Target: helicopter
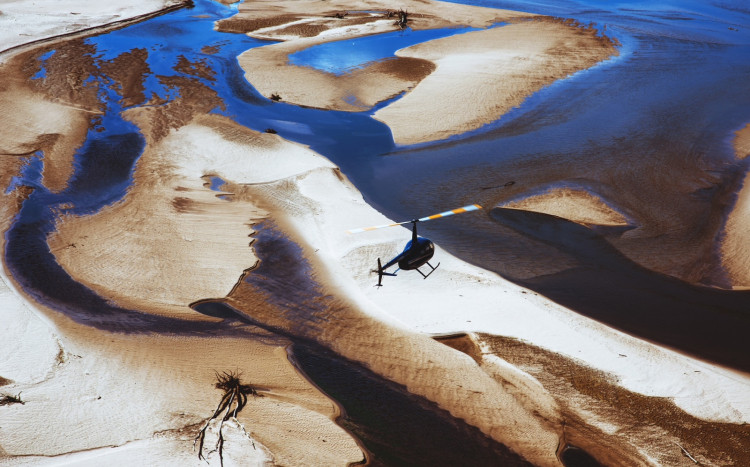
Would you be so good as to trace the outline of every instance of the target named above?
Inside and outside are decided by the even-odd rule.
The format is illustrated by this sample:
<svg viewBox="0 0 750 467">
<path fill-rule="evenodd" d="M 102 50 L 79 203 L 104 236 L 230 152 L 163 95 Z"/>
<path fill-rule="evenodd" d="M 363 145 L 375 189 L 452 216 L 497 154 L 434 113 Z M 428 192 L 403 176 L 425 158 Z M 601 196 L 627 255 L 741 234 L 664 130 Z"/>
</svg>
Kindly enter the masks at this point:
<svg viewBox="0 0 750 467">
<path fill-rule="evenodd" d="M 348 230 L 347 233 L 351 234 L 412 223 L 412 239 L 406 245 L 403 251 L 398 255 L 389 261 L 383 266 L 379 257 L 377 261 L 377 269 L 371 271 L 378 273 L 378 280 L 377 287 L 382 287 L 382 276 L 396 276 L 396 272 L 386 272 L 387 269 L 394 265 L 399 265 L 397 270 L 415 270 L 421 274 L 425 280 L 428 277 L 439 267 L 440 263 L 433 267 L 428 261 L 434 256 L 434 243 L 425 237 L 418 236 L 417 231 L 417 223 L 435 219 L 477 210 L 482 209 L 482 205 L 474 204 L 429 216 L 411 220 L 389 224 Z M 426 265 L 431 269 L 426 274 L 418 268 Z"/>
</svg>

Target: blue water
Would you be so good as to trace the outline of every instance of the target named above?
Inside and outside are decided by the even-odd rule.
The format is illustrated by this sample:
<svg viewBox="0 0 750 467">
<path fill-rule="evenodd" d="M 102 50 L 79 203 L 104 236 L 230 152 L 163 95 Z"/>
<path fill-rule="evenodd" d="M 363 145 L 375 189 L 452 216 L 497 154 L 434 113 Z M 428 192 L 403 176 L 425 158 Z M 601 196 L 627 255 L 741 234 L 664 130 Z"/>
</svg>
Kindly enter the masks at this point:
<svg viewBox="0 0 750 467">
<path fill-rule="evenodd" d="M 341 75 L 366 66 L 371 63 L 395 56 L 396 51 L 416 44 L 457 34 L 479 30 L 475 28 L 447 28 L 427 30 L 414 30 L 407 28 L 405 29 L 388 33 L 348 40 L 330 42 L 310 47 L 289 55 L 289 62 L 294 65 L 301 66 L 307 66 L 337 75 Z"/>
<path fill-rule="evenodd" d="M 33 76 L 32 75 L 32 79 L 40 79 L 45 77 L 46 75 L 46 71 L 43 64 L 49 58 L 55 53 L 55 49 L 40 56 L 38 59 L 39 62 L 42 63 L 42 66 L 38 72 Z"/>
</svg>

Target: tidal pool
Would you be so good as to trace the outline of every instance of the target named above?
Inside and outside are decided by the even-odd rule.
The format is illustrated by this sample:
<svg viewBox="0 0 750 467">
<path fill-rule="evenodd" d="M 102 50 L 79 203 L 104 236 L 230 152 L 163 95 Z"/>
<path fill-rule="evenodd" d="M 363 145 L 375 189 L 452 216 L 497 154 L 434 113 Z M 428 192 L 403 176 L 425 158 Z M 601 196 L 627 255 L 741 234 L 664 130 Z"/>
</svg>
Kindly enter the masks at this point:
<svg viewBox="0 0 750 467">
<path fill-rule="evenodd" d="M 396 51 L 419 43 L 463 33 L 478 30 L 477 28 L 447 28 L 424 30 L 414 30 L 408 28 L 398 31 L 348 40 L 335 41 L 313 46 L 289 55 L 289 62 L 294 65 L 301 66 L 307 66 L 337 75 L 345 74 L 374 62 L 395 56 Z"/>
</svg>

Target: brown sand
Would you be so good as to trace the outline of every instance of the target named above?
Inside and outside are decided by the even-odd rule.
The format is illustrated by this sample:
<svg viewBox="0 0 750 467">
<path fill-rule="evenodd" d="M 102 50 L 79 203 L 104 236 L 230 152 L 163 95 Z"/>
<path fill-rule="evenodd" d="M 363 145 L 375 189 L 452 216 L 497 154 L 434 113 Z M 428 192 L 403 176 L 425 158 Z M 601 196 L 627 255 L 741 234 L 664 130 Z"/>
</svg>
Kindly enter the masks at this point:
<svg viewBox="0 0 750 467">
<path fill-rule="evenodd" d="M 242 281 L 231 292 L 192 281 L 184 273 L 194 271 L 200 261 L 193 260 L 205 247 L 192 250 L 174 250 L 164 241 L 187 235 L 194 236 L 196 244 L 200 245 L 202 229 L 191 221 L 207 215 L 204 209 L 185 212 L 169 209 L 174 196 L 189 196 L 207 204 L 212 193 L 203 193 L 188 180 L 171 177 L 169 168 L 154 163 L 163 152 L 176 167 L 192 167 L 195 162 L 182 160 L 184 152 L 202 154 L 200 150 L 185 150 L 179 146 L 189 144 L 188 131 L 197 131 L 198 127 L 191 125 L 158 140 L 140 160 L 135 183 L 127 199 L 121 205 L 86 218 L 61 220 L 58 227 L 63 237 L 68 229 L 78 234 L 95 235 L 111 223 L 133 234 L 133 239 L 123 243 L 105 235 L 98 238 L 87 257 L 79 262 L 73 254 L 62 256 L 59 250 L 54 250 L 60 261 L 79 280 L 120 303 L 137 304 L 142 311 L 159 312 L 167 308 L 162 296 L 174 300 L 172 313 L 180 312 L 177 294 L 183 282 L 191 285 L 184 292 L 193 294 L 183 302 L 203 297 L 230 295 L 230 303 L 262 323 L 282 330 L 302 328 L 301 337 L 317 340 L 346 357 L 365 364 L 373 371 L 407 387 L 410 391 L 433 401 L 538 465 L 559 465 L 555 453 L 560 434 L 560 425 L 554 406 L 539 404 L 539 398 L 507 390 L 492 377 L 457 354 L 426 337 L 397 329 L 366 316 L 339 294 L 324 285 L 320 293 L 321 310 L 336 320 L 306 322 L 270 304 L 277 300 L 286 301 L 282 296 L 269 296 Z M 232 242 L 228 233 L 234 225 L 238 227 L 237 240 L 243 239 L 244 222 L 230 214 L 236 205 L 246 216 L 248 207 L 257 202 L 277 220 L 296 215 L 285 206 L 304 207 L 305 200 L 295 187 L 294 177 L 276 182 L 244 185 L 228 183 L 226 189 L 232 193 L 231 201 L 218 200 L 231 207 L 220 211 L 224 234 L 215 241 Z M 147 249 L 146 261 L 170 261 L 175 264 L 141 265 L 147 273 L 160 265 L 162 277 L 150 279 L 173 289 L 154 291 L 152 296 L 140 292 L 150 282 L 119 277 L 126 264 L 113 268 L 116 273 L 89 274 L 91 261 L 99 251 L 106 250 L 110 258 L 129 257 L 127 248 Z M 334 167 L 297 176 L 307 178 L 326 175 L 319 183 L 341 182 Z M 150 218 L 158 219 L 160 230 L 167 226 L 164 238 L 146 235 Z M 142 211 L 147 211 L 147 215 L 130 227 L 116 220 L 116 214 L 130 219 Z M 308 258 L 321 281 L 325 275 L 325 266 L 311 254 Z M 224 120 L 218 117 L 205 117 L 198 120 L 216 131 Z M 234 276 L 229 269 L 213 273 L 237 281 L 242 265 L 237 263 Z M 264 143 L 255 132 L 245 129 L 246 139 L 256 145 Z M 241 140 L 242 129 L 225 123 L 226 132 Z M 277 445 L 260 433 L 254 436 L 273 451 Z M 229 258 L 218 256 L 211 261 L 212 265 L 227 266 Z M 108 287 L 93 282 L 106 275 Z M 175 182 L 191 191 L 174 192 Z M 287 227 L 285 231 L 295 238 L 294 229 Z M 136 122 L 147 115 L 131 117 Z M 296 262 L 288 266 L 297 269 L 300 265 Z M 205 145 L 215 144 L 204 138 Z M 303 286 L 293 281 L 295 289 Z M 223 246 L 210 245 L 221 251 Z M 217 220 L 209 217 L 203 219 L 213 222 Z M 148 202 L 138 201 L 142 195 Z M 304 238 L 295 239 L 304 245 Z M 235 244 L 233 252 L 241 251 Z M 129 260 L 136 264 L 142 260 Z"/>
<path fill-rule="evenodd" d="M 298 182 L 306 177 L 324 184 L 342 182 L 339 174 L 331 167 L 256 185 L 228 184 L 232 201 L 221 199 L 205 187 L 200 162 L 205 155 L 204 147 L 192 148 L 179 140 L 204 129 L 244 141 L 249 150 L 261 146 L 261 152 L 277 147 L 277 140 L 212 119 L 200 119 L 202 101 L 214 102 L 209 94 L 196 93 L 194 100 L 180 101 L 167 110 L 139 111 L 129 115 L 144 131 L 150 144 L 136 170 L 136 182 L 125 201 L 87 218 L 62 218 L 50 242 L 60 262 L 79 280 L 90 285 L 107 298 L 153 312 L 189 317 L 185 304 L 194 299 L 228 295 L 231 302 L 265 324 L 283 330 L 293 328 L 305 337 L 325 343 L 341 354 L 433 401 L 539 465 L 559 465 L 555 452 L 563 427 L 558 408 L 546 390 L 525 372 L 498 372 L 502 362 L 484 366 L 433 340 L 369 318 L 337 288 L 324 263 L 307 244 L 304 235 L 293 228 L 290 220 L 299 214 L 292 208 L 311 211 Z M 305 465 L 355 461 L 361 458 L 352 440 L 329 420 L 336 413 L 331 403 L 289 371 L 279 338 L 261 333 L 260 340 L 128 336 L 112 335 L 76 325 L 52 311 L 48 315 L 70 343 L 69 361 L 85 361 L 64 380 L 63 369 L 40 387 L 39 399 L 48 399 L 47 405 L 18 407 L 13 426 L 22 426 L 21 420 L 48 418 L 52 407 L 74 407 L 75 418 L 91 422 L 79 425 L 82 432 L 97 430 L 104 413 L 114 414 L 112 407 L 128 407 L 133 398 L 149 404 L 128 420 L 121 419 L 97 440 L 88 439 L 82 448 L 153 436 L 156 430 L 191 441 L 196 426 L 215 405 L 220 394 L 211 388 L 214 370 L 240 369 L 253 384 L 270 388 L 270 395 L 249 407 L 240 419 L 252 430 L 252 436 L 267 446 L 280 464 Z M 299 322 L 269 305 L 271 298 L 244 282 L 230 292 L 226 291 L 252 263 L 248 244 L 249 220 L 267 210 L 294 242 L 300 245 L 315 274 L 316 302 L 324 303 L 322 321 Z M 150 279 L 171 287 L 142 293 L 151 284 L 135 275 L 161 267 L 163 276 Z M 217 280 L 204 283 L 208 276 L 200 271 L 208 249 L 216 249 L 218 259 L 210 258 Z M 115 400 L 102 411 L 93 410 L 97 387 L 104 387 Z M 69 413 L 59 413 L 49 431 L 63 434 L 69 426 Z M 70 381 L 82 380 L 90 374 L 97 376 L 78 392 L 60 391 Z M 2 198 L 8 222 L 22 190 Z M 136 75 L 123 74 L 122 83 L 131 83 L 131 98 L 139 99 Z M 457 14 L 479 11 L 456 5 L 430 4 Z M 68 452 L 81 437 L 71 436 L 52 450 Z M 303 8 L 340 8 L 343 3 L 304 2 Z M 94 270 L 93 259 L 101 257 L 118 266 Z M 23 437 L 13 443 L 17 452 L 40 452 L 24 444 Z M 222 228 L 221 238 L 209 238 L 212 221 Z M 253 2 L 240 7 L 246 12 L 272 4 Z M 114 442 L 106 435 L 125 429 L 130 430 Z M 587 32 L 570 26 L 550 23 L 585 36 Z M 168 413 L 155 427 L 144 422 Z M 109 269 L 129 269 L 131 278 Z M 78 242 L 83 243 L 81 257 L 76 254 Z M 410 66 L 408 75 L 422 76 Z M 524 23 L 517 26 L 533 26 L 546 23 Z M 282 3 L 279 12 L 292 4 Z M 359 97 L 361 102 L 378 98 Z M 89 234 L 97 237 L 91 246 Z M 18 431 L 30 439 L 29 431 Z M 118 227 L 108 230 L 109 221 Z M 158 228 L 159 235 L 148 235 Z"/>
<path fill-rule="evenodd" d="M 149 462 L 175 463 L 187 459 L 198 462 L 192 444 L 198 429 L 220 401 L 221 393 L 214 388 L 215 371 L 240 371 L 244 381 L 257 386 L 265 397 L 251 400 L 239 418 L 253 438 L 241 438 L 245 462 L 257 457 L 253 454 L 269 447 L 275 462 L 285 465 L 344 465 L 362 460 L 362 454 L 354 439 L 331 420 L 339 413 L 336 406 L 296 372 L 286 357 L 287 341 L 253 327 L 238 326 L 232 337 L 183 337 L 155 334 L 151 336 L 112 334 L 76 324 L 57 311 L 38 306 L 27 296 L 25 302 L 3 312 L 3 318 L 39 322 L 34 313 L 40 313 L 54 343 L 36 348 L 59 347 L 59 352 L 40 359 L 55 361 L 38 381 L 19 386 L 27 403 L 4 408 L 0 452 L 0 463 L 39 456 L 70 456 L 86 461 L 89 451 L 104 446 L 112 447 L 92 455 L 103 461 L 109 458 L 122 459 L 142 449 Z M 178 174 L 168 160 L 169 141 L 160 144 L 173 128 L 180 127 L 217 102 L 198 86 L 192 86 L 190 96 L 160 110 L 135 112 L 130 116 L 146 130 L 149 146 L 136 171 L 136 182 L 125 200 L 90 219 L 67 217 L 60 219 L 61 230 L 49 239 L 60 260 L 105 297 L 144 311 L 196 319 L 206 319 L 185 306 L 195 299 L 225 295 L 255 259 L 249 246 L 250 220 L 261 213 L 248 201 L 233 202 L 222 200 L 205 186 L 204 172 Z M 33 58 L 45 51 L 22 48 L 2 65 L 4 84 L 0 92 L 2 115 L 1 179 L 6 187 L 21 168 L 21 156 L 44 149 L 44 185 L 53 190 L 64 188 L 71 172 L 72 157 L 98 110 L 98 101 L 92 100 L 81 83 L 90 67 L 79 42 L 56 43 L 55 48 L 66 52 L 67 68 L 48 62 L 48 82 L 25 84 L 39 67 Z M 123 56 L 108 72 L 115 74 L 131 104 L 142 101 L 142 56 L 137 51 Z M 289 152 L 278 138 L 225 124 L 223 134 L 244 140 L 254 151 Z M 31 188 L 21 187 L 0 195 L 0 222 L 5 232 Z M 205 73 L 194 64 L 184 64 L 184 70 Z M 188 88 L 193 83 L 188 79 L 178 84 Z M 217 332 L 206 322 L 206 334 Z"/>
<path fill-rule="evenodd" d="M 381 62 L 339 77 L 310 68 L 287 65 L 287 58 L 290 53 L 322 42 L 318 39 L 312 38 L 280 43 L 250 50 L 240 55 L 239 62 L 245 71 L 247 80 L 262 94 L 270 98 L 276 94 L 285 102 L 306 106 L 337 110 L 354 111 L 366 110 L 381 101 L 391 98 L 415 85 L 435 68 L 431 63 L 416 59 Z M 393 69 L 405 69 L 394 74 Z"/>
<path fill-rule="evenodd" d="M 647 456 L 658 465 L 697 465 L 687 457 L 680 446 L 693 456 L 702 465 L 745 465 L 750 463 L 750 454 L 745 448 L 750 442 L 750 425 L 708 422 L 687 414 L 667 398 L 640 395 L 621 388 L 611 376 L 554 353 L 515 339 L 485 334 L 472 336 L 480 346 L 534 376 L 554 398 L 561 408 L 565 421 L 565 434 L 566 442 L 584 449 L 604 465 L 644 465 L 643 456 Z M 625 360 L 628 355 L 620 355 Z"/>
<path fill-rule="evenodd" d="M 750 155 L 750 123 L 743 128 L 735 133 L 734 147 L 737 158 L 743 159 Z"/>
<path fill-rule="evenodd" d="M 123 306 L 161 314 L 199 316 L 188 307 L 190 303 L 206 298 L 226 296 L 245 271 L 257 262 L 250 247 L 251 223 L 263 218 L 264 212 L 248 202 L 232 202 L 219 197 L 220 193 L 210 189 L 203 173 L 195 173 L 193 177 L 176 174 L 172 168 L 176 163 L 190 164 L 185 158 L 202 156 L 200 152 L 181 151 L 185 156 L 180 160 L 179 136 L 150 144 L 139 160 L 134 176 L 134 184 L 125 200 L 90 216 L 77 217 L 65 216 L 58 221 L 57 231 L 49 237 L 50 248 L 60 264 L 91 289 Z M 135 110 L 128 114 L 133 121 L 142 121 L 159 114 L 146 110 Z M 265 138 L 248 130 L 249 138 L 257 144 Z M 270 134 L 266 139 L 275 139 Z"/>
<path fill-rule="evenodd" d="M 435 402 L 441 407 L 508 447 L 536 465 L 560 465 L 555 455 L 562 428 L 556 410 L 543 395 L 519 393 L 517 386 L 504 379 L 498 380 L 465 357 L 435 342 L 429 337 L 392 326 L 361 312 L 360 307 L 368 304 L 354 302 L 346 296 L 337 278 L 330 276 L 329 267 L 307 242 L 294 224 L 316 210 L 299 186 L 301 177 L 269 184 L 245 186 L 245 192 L 236 195 L 264 199 L 270 204 L 264 204 L 285 234 L 303 249 L 304 260 L 277 261 L 277 271 L 263 271 L 263 264 L 232 292 L 227 302 L 265 324 L 322 343 L 344 357 L 363 364 L 372 371 L 406 387 L 410 392 Z M 322 170 L 304 175 L 306 186 L 329 186 L 341 182 L 334 170 Z M 309 301 L 286 306 L 285 287 L 295 291 L 307 289 L 314 290 Z M 281 302 L 282 311 L 258 307 L 262 300 Z M 274 284 L 273 289 L 280 297 L 267 297 L 258 287 L 269 283 Z M 312 278 L 295 275 L 307 262 L 315 272 Z"/>
<path fill-rule="evenodd" d="M 582 69 L 588 68 L 616 53 L 612 43 L 595 35 L 596 31 L 557 21 L 530 21 L 423 43 L 397 52 L 398 56 L 428 60 L 437 64 L 437 69 L 406 96 L 375 113 L 375 117 L 390 126 L 397 144 L 411 144 L 442 139 L 472 130 L 497 119 L 541 88 Z"/>
<path fill-rule="evenodd" d="M 246 32 L 255 37 L 283 42 L 250 50 L 240 55 L 239 61 L 246 73 L 246 77 L 260 93 L 269 98 L 277 95 L 286 102 L 311 107 L 350 111 L 364 110 L 412 88 L 435 69 L 434 65 L 421 59 L 397 58 L 374 64 L 338 77 L 312 68 L 293 66 L 288 63 L 288 54 L 325 42 L 398 30 L 393 18 L 386 15 L 392 5 L 385 2 L 344 1 L 331 3 L 309 2 L 284 2 L 270 6 L 268 2 L 256 2 L 241 4 L 239 15 L 219 24 L 220 29 L 235 32 Z M 480 27 L 496 22 L 531 16 L 522 13 L 432 2 L 405 2 L 398 6 L 410 12 L 410 27 L 418 29 L 470 25 Z M 342 15 L 342 11 L 348 13 L 342 18 L 336 18 L 336 14 Z M 362 13 L 375 10 L 379 13 Z"/>
<path fill-rule="evenodd" d="M 500 205 L 499 207 L 537 212 L 557 216 L 585 225 L 627 226 L 628 222 L 624 215 L 614 209 L 599 197 L 581 189 L 565 188 L 550 189 L 545 193 L 514 200 Z"/>
<path fill-rule="evenodd" d="M 75 324 L 56 311 L 40 308 L 53 324 L 60 347 L 59 362 L 33 390 L 23 389 L 26 403 L 4 413 L 3 449 L 8 456 L 52 456 L 109 446 L 128 448 L 136 440 L 146 440 L 149 452 L 156 453 L 163 440 L 169 441 L 163 462 L 195 456 L 192 446 L 194 436 L 219 402 L 222 394 L 213 387 L 216 371 L 241 371 L 243 380 L 260 388 L 264 397 L 251 400 L 239 418 L 255 441 L 269 449 L 275 462 L 286 465 L 343 465 L 361 460 L 363 455 L 352 437 L 332 421 L 339 409 L 303 378 L 288 362 L 285 347 L 289 342 L 264 331 L 245 326 L 247 337 L 183 337 L 159 335 L 146 336 L 111 334 Z M 185 305 L 194 299 L 226 295 L 245 269 L 255 262 L 248 244 L 249 218 L 256 209 L 247 201 L 225 201 L 204 186 L 199 173 L 192 179 L 174 172 L 164 155 L 174 139 L 152 144 L 139 163 L 134 186 L 125 201 L 89 218 L 63 218 L 58 225 L 62 229 L 49 240 L 61 263 L 106 298 L 146 312 L 202 319 Z M 249 132 L 254 147 L 278 148 L 278 137 L 253 132 L 227 123 L 224 133 L 239 138 Z M 2 197 L 3 223 L 6 229 L 17 207 L 18 190 Z M 247 456 L 257 452 L 250 440 L 246 440 Z M 44 420 L 43 428 L 27 420 Z M 105 455 L 119 455 L 116 447 Z M 136 122 L 147 115 L 133 115 Z"/>
<path fill-rule="evenodd" d="M 746 174 L 744 180 L 742 188 L 737 195 L 737 199 L 733 208 L 727 219 L 720 246 L 723 265 L 729 276 L 731 284 L 734 288 L 743 289 L 750 288 L 750 253 L 747 247 L 750 241 L 750 174 Z M 735 133 L 734 146 L 737 159 L 743 159 L 750 155 L 750 123 L 741 130 Z"/>
<path fill-rule="evenodd" d="M 51 191 L 60 191 L 65 187 L 72 172 L 72 162 L 75 152 L 84 141 L 91 113 L 62 103 L 56 103 L 41 98 L 24 87 L 12 85 L 4 87 L 0 90 L 0 156 L 4 159 L 21 156 L 28 156 L 40 150 L 45 153 L 44 183 Z"/>
<path fill-rule="evenodd" d="M 217 28 L 229 32 L 244 32 L 256 36 L 259 29 L 272 28 L 300 20 L 312 21 L 320 24 L 327 23 L 327 30 L 359 22 L 363 15 L 377 15 L 372 19 L 385 19 L 392 24 L 396 18 L 389 14 L 401 9 L 409 13 L 409 27 L 419 29 L 467 25 L 475 27 L 485 27 L 497 22 L 518 18 L 527 18 L 535 15 L 515 11 L 480 7 L 430 0 L 403 0 L 397 4 L 384 0 L 337 0 L 322 2 L 314 0 L 283 0 L 279 1 L 264 0 L 242 3 L 239 7 L 239 13 L 231 18 L 218 22 Z M 267 38 L 269 33 L 273 35 L 273 31 L 263 30 L 262 35 Z"/>
<path fill-rule="evenodd" d="M 256 328 L 246 327 L 247 337 L 185 337 L 162 335 L 127 335 L 93 331 L 89 327 L 72 323 L 54 310 L 45 314 L 54 322 L 60 351 L 45 379 L 22 391 L 26 404 L 3 411 L 2 446 L 12 456 L 53 456 L 112 445 L 111 455 L 116 455 L 118 446 L 126 448 L 139 439 L 157 446 L 162 440 L 177 440 L 176 445 L 155 463 L 171 464 L 186 459 L 198 463 L 192 440 L 220 401 L 222 393 L 214 387 L 217 371 L 239 372 L 243 381 L 256 387 L 262 397 L 251 398 L 238 418 L 257 445 L 252 446 L 251 439 L 227 440 L 227 451 L 242 445 L 249 460 L 265 445 L 278 465 L 343 465 L 363 459 L 361 451 L 352 438 L 331 420 L 339 414 L 336 405 L 306 381 L 287 360 L 286 340 Z M 216 438 L 207 438 L 209 451 Z"/>
</svg>

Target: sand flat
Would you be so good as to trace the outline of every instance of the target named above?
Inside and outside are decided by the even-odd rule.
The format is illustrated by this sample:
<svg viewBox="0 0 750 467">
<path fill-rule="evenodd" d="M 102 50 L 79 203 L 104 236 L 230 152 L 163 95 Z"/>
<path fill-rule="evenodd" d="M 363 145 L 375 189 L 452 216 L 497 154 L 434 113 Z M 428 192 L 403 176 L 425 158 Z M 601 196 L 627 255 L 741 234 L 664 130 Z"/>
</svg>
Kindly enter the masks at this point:
<svg viewBox="0 0 750 467">
<path fill-rule="evenodd" d="M 44 167 L 43 176 L 45 185 L 52 191 L 59 191 L 65 188 L 72 171 L 72 162 L 75 151 L 82 145 L 87 133 L 89 120 L 92 112 L 62 103 L 49 101 L 30 91 L 24 86 L 11 85 L 2 87 L 0 91 L 0 106 L 3 110 L 0 116 L 0 157 L 24 157 L 41 150 L 46 153 L 49 161 Z"/>
<path fill-rule="evenodd" d="M 0 44 L 1 51 L 36 40 L 53 37 L 85 29 L 152 13 L 162 9 L 182 4 L 181 0 L 123 0 L 110 4 L 105 4 L 83 0 L 35 0 L 32 10 L 25 0 L 3 0 L 0 5 L 3 14 L 0 17 Z"/>
<path fill-rule="evenodd" d="M 434 403 L 537 465 L 561 465 L 556 452 L 564 433 L 579 441 L 594 431 L 610 452 L 637 465 L 685 460 L 676 442 L 683 442 L 681 425 L 659 430 L 660 442 L 652 443 L 649 436 L 627 436 L 632 430 L 647 435 L 655 432 L 608 408 L 582 405 L 569 412 L 553 387 L 545 385 L 553 371 L 539 371 L 540 354 L 555 353 L 560 362 L 585 362 L 586 368 L 568 364 L 570 382 L 596 388 L 603 379 L 649 397 L 669 399 L 670 404 L 642 406 L 659 410 L 655 418 L 669 419 L 676 409 L 735 427 L 750 422 L 749 376 L 728 371 L 643 342 L 586 319 L 500 277 L 460 261 L 437 246 L 442 268 L 426 282 L 416 273 L 402 273 L 381 289 L 373 288 L 372 260 L 398 252 L 411 233 L 401 227 L 361 236 L 346 236 L 345 229 L 391 222 L 371 207 L 331 162 L 305 147 L 240 127 L 220 117 L 201 115 L 214 107 L 201 98 L 165 109 L 178 115 L 156 115 L 147 110 L 130 115 L 145 133 L 149 145 L 136 170 L 136 182 L 124 201 L 93 216 L 61 219 L 49 243 L 70 274 L 111 300 L 137 307 L 138 311 L 198 320 L 186 305 L 196 297 L 221 296 L 264 324 L 313 340 Z M 2 412 L 14 430 L 0 433 L 0 462 L 16 463 L 18 455 L 62 455 L 52 461 L 99 461 L 146 458 L 182 463 L 198 428 L 218 402 L 214 371 L 239 369 L 250 382 L 268 390 L 239 416 L 251 437 L 240 436 L 238 426 L 228 430 L 227 454 L 233 460 L 256 454 L 252 439 L 268 448 L 253 460 L 262 464 L 267 454 L 284 465 L 344 465 L 361 460 L 361 452 L 352 437 L 333 422 L 338 408 L 291 368 L 285 352 L 288 339 L 250 326 L 237 326 L 236 334 L 220 336 L 138 335 L 112 334 L 74 323 L 57 311 L 43 308 L 14 288 L 12 278 L 2 277 L 12 293 L 1 293 L 3 317 L 14 321 L 9 343 L 33 336 L 45 345 L 17 348 L 32 353 L 27 370 L 18 362 L 0 367 L 14 381 L 3 390 L 23 393 L 29 402 Z M 316 315 L 300 321 L 285 313 L 307 303 L 287 303 L 289 295 L 260 293 L 245 282 L 227 292 L 253 259 L 249 235 L 254 217 L 270 218 L 289 242 L 299 247 L 301 259 L 289 267 L 309 266 Z M 522 349 L 519 356 L 491 346 L 497 342 L 488 336 L 473 358 L 433 340 L 429 335 L 474 330 L 531 344 L 542 351 Z M 24 194 L 19 190 L 1 195 L 2 225 L 7 229 Z M 282 8 L 343 8 L 347 3 L 285 2 Z M 683 443 L 705 463 L 715 461 L 693 437 Z M 475 10 L 452 4 L 433 5 L 457 17 Z M 148 277 L 162 288 L 147 296 L 141 288 L 153 285 L 140 277 L 124 277 L 123 271 Z M 89 241 L 89 233 L 96 240 L 76 257 L 72 243 Z M 227 182 L 218 192 L 206 185 L 213 176 Z M 8 162 L 2 180 L 8 180 L 20 167 Z M 571 414 L 585 414 L 571 426 L 561 423 Z M 213 271 L 206 275 L 198 269 L 209 260 Z M 96 270 L 99 257 L 111 269 Z M 212 236 L 215 225 L 226 231 Z M 243 8 L 259 8 L 256 1 Z"/>
<path fill-rule="evenodd" d="M 219 29 L 245 33 L 256 38 L 283 42 L 249 50 L 239 56 L 239 60 L 248 80 L 260 93 L 269 98 L 276 95 L 288 103 L 331 110 L 362 111 L 411 89 L 435 69 L 433 64 L 422 60 L 396 58 L 380 63 L 376 63 L 339 76 L 309 67 L 295 66 L 288 63 L 288 56 L 297 51 L 328 42 L 396 31 L 400 29 L 394 22 L 394 17 L 386 15 L 388 11 L 394 11 L 392 3 L 377 1 L 337 1 L 323 4 L 316 2 L 282 2 L 271 5 L 267 2 L 242 3 L 236 17 L 218 23 Z M 530 14 L 432 1 L 426 2 L 406 1 L 397 6 L 411 13 L 409 26 L 416 29 L 469 26 L 486 27 L 497 22 L 533 17 Z M 311 23 L 315 25 L 314 31 L 310 33 Z M 335 17 L 345 13 L 344 18 Z"/>
<path fill-rule="evenodd" d="M 431 9 L 416 4 L 411 10 L 410 27 L 419 29 L 466 26 L 483 27 L 502 21 L 510 21 L 515 24 L 430 41 L 399 50 L 386 71 L 378 62 L 339 76 L 309 67 L 291 65 L 288 61 L 289 54 L 329 41 L 353 38 L 396 30 L 392 22 L 374 14 L 369 22 L 348 26 L 337 26 L 332 10 L 314 10 L 319 16 L 321 31 L 311 36 L 302 32 L 294 33 L 288 25 L 308 21 L 312 12 L 284 5 L 271 13 L 260 6 L 246 10 L 271 18 L 287 18 L 287 23 L 263 27 L 260 23 L 246 26 L 249 35 L 283 42 L 249 50 L 238 58 L 247 78 L 260 93 L 269 98 L 276 96 L 289 103 L 332 110 L 361 111 L 405 92 L 403 97 L 376 112 L 374 117 L 390 126 L 397 144 L 414 144 L 442 139 L 472 130 L 497 119 L 538 90 L 581 69 L 585 69 L 617 53 L 614 44 L 593 30 L 572 23 L 546 18 L 529 21 L 533 16 L 499 10 L 492 16 L 481 8 L 473 21 L 456 14 L 440 17 Z M 349 10 L 361 6 L 357 3 L 343 4 Z M 303 12 L 308 15 L 306 20 L 298 19 Z M 431 2 L 430 6 L 442 6 L 441 2 Z M 398 70 L 411 70 L 406 75 Z"/>
<path fill-rule="evenodd" d="M 398 56 L 424 59 L 436 63 L 436 70 L 422 81 L 407 95 L 375 113 L 375 117 L 391 127 L 396 144 L 414 144 L 442 139 L 472 130 L 497 119 L 541 88 L 582 69 L 588 68 L 616 53 L 612 43 L 597 36 L 596 31 L 550 20 L 524 22 L 432 41 L 400 50 Z"/>
</svg>

